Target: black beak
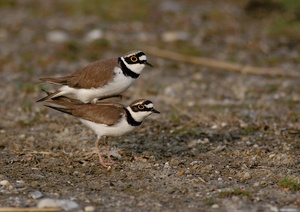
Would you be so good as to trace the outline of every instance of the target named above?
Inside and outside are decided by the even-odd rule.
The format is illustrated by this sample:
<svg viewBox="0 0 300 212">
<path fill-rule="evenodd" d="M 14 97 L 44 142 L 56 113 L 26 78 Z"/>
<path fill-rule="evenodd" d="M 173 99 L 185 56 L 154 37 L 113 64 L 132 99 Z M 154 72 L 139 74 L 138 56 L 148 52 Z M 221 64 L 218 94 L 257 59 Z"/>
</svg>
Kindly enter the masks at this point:
<svg viewBox="0 0 300 212">
<path fill-rule="evenodd" d="M 145 60 L 145 64 L 150 67 L 153 67 L 153 65 L 149 63 L 146 61 Z"/>
<path fill-rule="evenodd" d="M 160 114 L 160 112 L 153 108 L 151 111 L 152 113 L 156 113 Z"/>
</svg>

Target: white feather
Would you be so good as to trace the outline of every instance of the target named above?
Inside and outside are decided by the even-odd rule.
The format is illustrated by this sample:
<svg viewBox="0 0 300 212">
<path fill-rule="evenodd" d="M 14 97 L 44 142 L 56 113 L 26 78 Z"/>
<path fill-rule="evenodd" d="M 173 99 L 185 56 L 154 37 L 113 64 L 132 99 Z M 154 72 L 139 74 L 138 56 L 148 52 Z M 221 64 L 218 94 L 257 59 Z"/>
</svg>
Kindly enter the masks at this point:
<svg viewBox="0 0 300 212">
<path fill-rule="evenodd" d="M 143 55 L 139 57 L 139 60 L 142 61 L 146 61 L 147 60 L 146 55 Z"/>
</svg>

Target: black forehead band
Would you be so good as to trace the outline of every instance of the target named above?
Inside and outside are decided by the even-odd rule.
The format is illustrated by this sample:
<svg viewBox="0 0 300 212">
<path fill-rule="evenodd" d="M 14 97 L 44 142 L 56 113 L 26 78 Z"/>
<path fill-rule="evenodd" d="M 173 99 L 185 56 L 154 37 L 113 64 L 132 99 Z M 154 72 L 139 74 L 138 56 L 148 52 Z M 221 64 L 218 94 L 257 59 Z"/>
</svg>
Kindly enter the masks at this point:
<svg viewBox="0 0 300 212">
<path fill-rule="evenodd" d="M 144 52 L 140 52 L 135 55 L 138 57 L 138 58 L 146 54 L 142 53 Z"/>
<path fill-rule="evenodd" d="M 143 102 L 143 105 L 154 104 L 149 100 L 147 100 Z"/>
</svg>

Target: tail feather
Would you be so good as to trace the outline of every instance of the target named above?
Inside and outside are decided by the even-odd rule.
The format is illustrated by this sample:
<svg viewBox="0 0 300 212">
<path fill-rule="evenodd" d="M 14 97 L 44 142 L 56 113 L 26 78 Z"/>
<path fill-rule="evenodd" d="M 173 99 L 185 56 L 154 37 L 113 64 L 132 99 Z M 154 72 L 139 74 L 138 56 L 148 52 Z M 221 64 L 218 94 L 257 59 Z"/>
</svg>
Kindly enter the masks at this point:
<svg viewBox="0 0 300 212">
<path fill-rule="evenodd" d="M 54 98 L 55 96 L 61 92 L 60 90 L 59 92 L 59 90 L 52 93 L 49 92 L 42 89 L 43 91 L 47 93 L 47 96 L 40 99 L 35 102 L 42 102 L 47 100 L 50 99 Z"/>
<path fill-rule="evenodd" d="M 45 105 L 45 106 L 58 111 L 71 115 L 72 115 L 72 110 L 70 108 L 60 107 L 52 105 Z"/>
<path fill-rule="evenodd" d="M 65 76 L 67 77 L 52 78 L 48 77 L 42 78 L 39 79 L 45 83 L 55 84 L 60 85 L 67 85 L 69 80 L 72 77 L 70 76 Z"/>
</svg>

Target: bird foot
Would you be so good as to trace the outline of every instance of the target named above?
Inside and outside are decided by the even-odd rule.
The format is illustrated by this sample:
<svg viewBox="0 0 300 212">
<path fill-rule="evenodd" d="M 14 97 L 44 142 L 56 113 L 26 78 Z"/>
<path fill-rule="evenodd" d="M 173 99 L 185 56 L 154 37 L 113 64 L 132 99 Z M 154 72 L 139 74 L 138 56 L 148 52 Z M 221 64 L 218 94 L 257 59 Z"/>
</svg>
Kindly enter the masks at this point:
<svg viewBox="0 0 300 212">
<path fill-rule="evenodd" d="M 107 167 L 111 166 L 115 164 L 113 161 L 110 161 L 106 162 L 100 162 L 100 166 L 101 165 L 105 168 L 109 168 Z"/>
</svg>

